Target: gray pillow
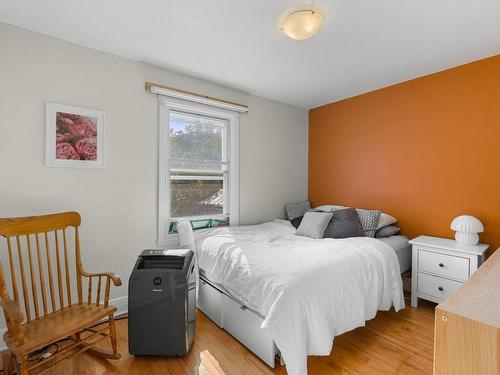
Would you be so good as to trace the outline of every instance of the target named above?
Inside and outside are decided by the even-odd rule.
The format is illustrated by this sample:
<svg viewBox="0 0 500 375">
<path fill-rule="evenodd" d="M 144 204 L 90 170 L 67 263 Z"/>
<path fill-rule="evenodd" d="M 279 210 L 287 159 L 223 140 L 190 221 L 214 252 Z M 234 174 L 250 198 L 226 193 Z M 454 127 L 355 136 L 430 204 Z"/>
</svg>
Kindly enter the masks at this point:
<svg viewBox="0 0 500 375">
<path fill-rule="evenodd" d="M 294 227 L 296 229 L 298 228 L 303 218 L 303 216 L 300 216 L 295 218 L 291 220 L 290 221 L 290 222 Z"/>
<path fill-rule="evenodd" d="M 332 217 L 323 235 L 323 238 L 337 238 L 360 237 L 364 236 L 363 228 L 360 222 L 359 216 L 354 208 L 348 208 L 346 209 L 337 210 L 332 212 Z"/>
<path fill-rule="evenodd" d="M 400 228 L 397 227 L 392 225 L 387 225 L 377 230 L 375 234 L 375 238 L 383 238 L 390 237 L 396 235 L 400 232 Z"/>
<path fill-rule="evenodd" d="M 306 212 L 295 234 L 300 236 L 304 236 L 316 239 L 321 239 L 326 228 L 329 222 L 332 217 L 332 213 L 316 212 Z"/>
<path fill-rule="evenodd" d="M 303 201 L 305 202 L 301 202 L 292 204 L 288 204 L 285 206 L 285 210 L 287 215 L 287 220 L 291 220 L 297 217 L 303 216 L 305 213 L 311 209 L 311 205 L 309 201 Z"/>
<path fill-rule="evenodd" d="M 376 229 L 377 231 L 378 224 L 381 214 L 381 210 L 377 210 L 355 209 L 358 215 L 364 232 L 364 236 L 369 237 L 375 237 Z"/>
</svg>

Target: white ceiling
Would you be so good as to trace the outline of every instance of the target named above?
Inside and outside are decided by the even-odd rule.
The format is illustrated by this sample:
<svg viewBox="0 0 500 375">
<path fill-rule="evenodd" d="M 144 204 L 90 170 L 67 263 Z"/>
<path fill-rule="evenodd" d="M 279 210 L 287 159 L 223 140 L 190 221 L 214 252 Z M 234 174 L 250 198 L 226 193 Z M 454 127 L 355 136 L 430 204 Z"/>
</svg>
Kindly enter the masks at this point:
<svg viewBox="0 0 500 375">
<path fill-rule="evenodd" d="M 312 1 L 277 0 L 0 0 L 0 21 L 50 35 L 99 50 L 183 72 L 265 97 L 306 108 L 311 108 L 475 60 L 500 53 L 500 0 L 318 0 L 314 3 L 326 12 L 325 28 L 314 38 L 300 42 L 289 39 L 280 33 L 277 25 L 279 17 L 289 9 Z"/>
</svg>

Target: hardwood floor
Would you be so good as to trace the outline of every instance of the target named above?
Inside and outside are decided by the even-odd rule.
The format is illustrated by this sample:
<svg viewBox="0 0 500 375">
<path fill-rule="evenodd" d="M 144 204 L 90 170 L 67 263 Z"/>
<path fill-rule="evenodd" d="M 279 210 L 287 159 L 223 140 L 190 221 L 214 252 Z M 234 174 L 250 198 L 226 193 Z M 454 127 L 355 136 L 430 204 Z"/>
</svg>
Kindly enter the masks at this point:
<svg viewBox="0 0 500 375">
<path fill-rule="evenodd" d="M 308 364 L 309 374 L 378 375 L 402 374 L 406 375 L 421 374 L 432 374 L 434 315 L 434 304 L 422 300 L 418 309 L 408 307 L 400 312 L 379 312 L 376 318 L 368 322 L 366 326 L 340 336 L 335 339 L 332 354 L 327 357 L 309 357 Z M 165 374 L 169 375 L 188 374 L 246 375 L 273 374 L 286 375 L 286 369 L 278 364 L 275 369 L 271 369 L 224 331 L 219 328 L 200 312 L 197 314 L 197 331 L 194 344 L 188 355 L 182 358 L 146 357 L 135 357 L 128 354 L 127 333 L 127 319 L 117 320 L 118 348 L 123 357 L 118 361 L 108 361 L 85 354 L 58 367 L 47 373 L 56 375 L 71 374 L 99 375 L 104 374 Z"/>
</svg>

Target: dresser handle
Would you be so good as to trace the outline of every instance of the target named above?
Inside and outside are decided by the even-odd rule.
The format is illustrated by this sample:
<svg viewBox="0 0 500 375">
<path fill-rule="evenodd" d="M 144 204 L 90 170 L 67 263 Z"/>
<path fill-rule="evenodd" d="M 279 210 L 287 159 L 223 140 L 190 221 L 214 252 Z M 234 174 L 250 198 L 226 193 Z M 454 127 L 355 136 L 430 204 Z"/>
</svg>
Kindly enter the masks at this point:
<svg viewBox="0 0 500 375">
<path fill-rule="evenodd" d="M 440 291 L 443 291 L 443 287 L 439 286 L 441 287 L 438 287 L 439 292 Z"/>
<path fill-rule="evenodd" d="M 443 263 L 439 263 L 439 267 L 443 268 L 444 266 L 444 264 Z"/>
</svg>

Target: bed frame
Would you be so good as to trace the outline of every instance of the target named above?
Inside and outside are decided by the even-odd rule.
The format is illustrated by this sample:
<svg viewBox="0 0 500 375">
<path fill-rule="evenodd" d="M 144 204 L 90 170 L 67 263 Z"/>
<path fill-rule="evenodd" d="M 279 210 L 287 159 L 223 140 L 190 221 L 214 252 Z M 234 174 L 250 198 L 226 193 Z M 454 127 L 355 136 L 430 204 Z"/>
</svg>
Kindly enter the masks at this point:
<svg viewBox="0 0 500 375">
<path fill-rule="evenodd" d="M 252 310 L 226 292 L 220 287 L 211 282 L 202 274 L 200 273 L 197 306 L 205 315 L 221 328 L 225 330 L 235 338 L 269 366 L 274 369 L 277 356 L 281 366 L 285 364 L 280 352 L 269 333 L 261 328 L 264 318 L 255 311 Z M 179 231 L 180 243 L 180 248 L 195 248 L 192 227 L 188 220 L 184 219 L 177 223 L 177 230 Z M 406 268 L 409 259 L 411 263 L 411 258 L 407 258 L 401 268 Z M 403 251 L 398 257 L 405 256 Z M 400 265 L 403 264 L 400 258 Z"/>
<path fill-rule="evenodd" d="M 258 314 L 244 305 L 202 276 L 200 276 L 199 290 L 198 294 L 197 307 L 209 318 L 221 328 L 225 330 L 251 351 L 269 366 L 274 368 L 276 356 L 280 354 L 272 338 L 266 331 L 260 328 L 264 319 Z M 280 358 L 280 364 L 284 366 L 284 362 Z"/>
<path fill-rule="evenodd" d="M 204 277 L 200 275 L 197 307 L 210 319 L 221 328 L 225 330 L 246 347 L 269 366 L 274 369 L 276 358 L 282 367 L 285 363 L 280 352 L 270 335 L 265 330 L 260 329 L 264 319 L 256 312 L 250 309 L 226 292 Z"/>
</svg>

